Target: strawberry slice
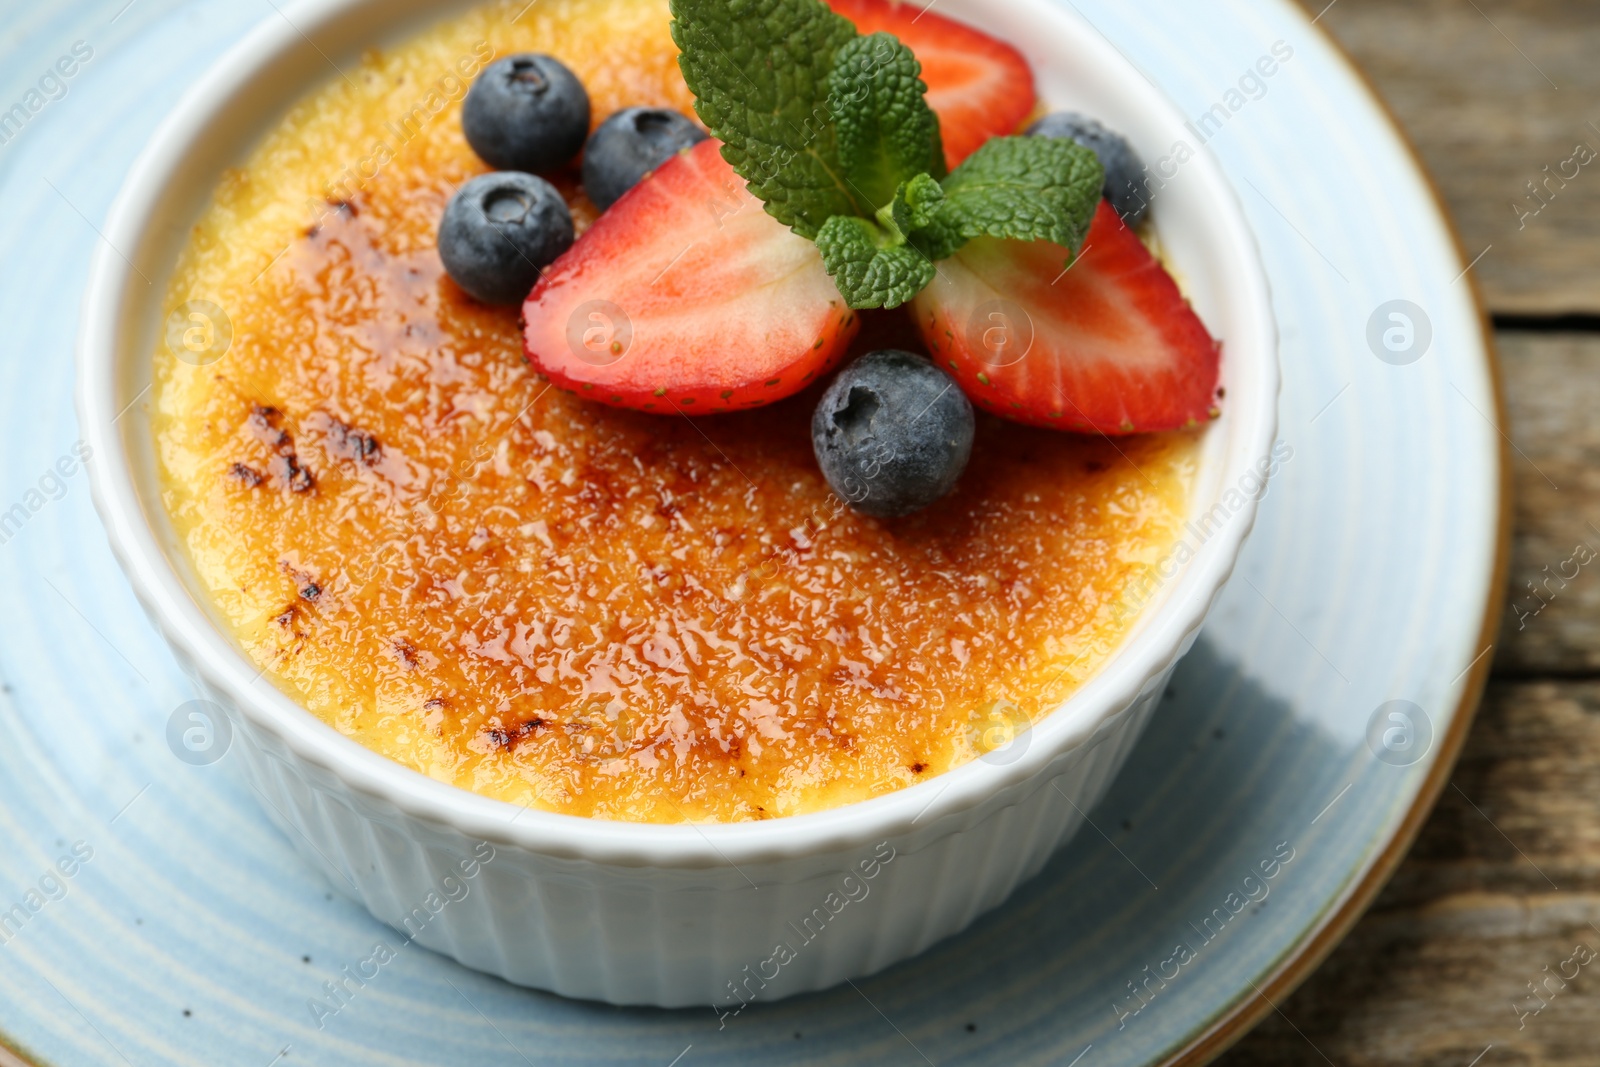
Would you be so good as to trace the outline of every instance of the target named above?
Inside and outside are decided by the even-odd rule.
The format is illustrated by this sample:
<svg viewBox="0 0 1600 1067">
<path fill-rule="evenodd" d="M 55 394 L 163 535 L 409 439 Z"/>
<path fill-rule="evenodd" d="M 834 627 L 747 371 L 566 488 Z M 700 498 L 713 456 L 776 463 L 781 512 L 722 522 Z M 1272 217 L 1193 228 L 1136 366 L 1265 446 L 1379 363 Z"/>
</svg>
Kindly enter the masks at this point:
<svg viewBox="0 0 1600 1067">
<path fill-rule="evenodd" d="M 1174 280 L 1108 204 L 1102 201 L 1077 261 L 1064 270 L 1071 253 L 1052 243 L 976 239 L 940 266 L 938 278 L 915 299 L 916 320 L 935 361 L 949 367 L 973 402 L 1001 417 L 1037 426 L 1115 434 L 1179 429 L 1214 417 L 1221 349 L 1181 294 Z"/>
<path fill-rule="evenodd" d="M 1036 108 L 1035 84 L 1029 64 L 1016 49 L 969 26 L 934 13 L 920 0 L 827 0 L 834 11 L 853 22 L 861 33 L 889 32 L 910 48 L 922 65 L 922 79 L 928 85 L 927 103 L 939 116 L 947 162 L 952 169 L 991 137 L 1015 134 Z"/>
<path fill-rule="evenodd" d="M 761 406 L 794 393 L 824 373 L 840 358 L 859 327 L 859 316 L 847 307 L 813 243 L 771 218 L 720 154 L 721 143 L 710 138 L 670 159 L 616 202 L 543 275 L 523 306 L 525 353 L 531 364 L 558 385 L 585 398 L 632 409 L 700 413 Z"/>
</svg>

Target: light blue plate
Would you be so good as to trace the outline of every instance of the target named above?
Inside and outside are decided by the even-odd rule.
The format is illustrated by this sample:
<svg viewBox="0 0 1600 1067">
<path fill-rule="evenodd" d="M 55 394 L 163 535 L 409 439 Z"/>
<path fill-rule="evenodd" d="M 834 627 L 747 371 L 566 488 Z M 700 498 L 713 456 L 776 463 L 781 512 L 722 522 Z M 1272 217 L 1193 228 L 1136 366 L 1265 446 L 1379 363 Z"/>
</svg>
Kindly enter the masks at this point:
<svg viewBox="0 0 1600 1067">
<path fill-rule="evenodd" d="M 78 300 L 99 225 L 129 163 L 184 87 L 257 20 L 281 17 L 262 0 L 0 2 L 0 106 L 43 104 L 0 150 L 0 858 L 0 1033 L 42 1065 L 529 1064 L 1151 1064 L 1217 1049 L 1278 1000 L 1343 930 L 1397 859 L 1454 758 L 1488 660 L 1484 636 L 1502 566 L 1501 448 L 1492 364 L 1461 258 L 1410 155 L 1344 61 L 1287 0 L 1086 0 L 1079 9 L 1192 116 L 1235 182 L 1264 249 L 1283 332 L 1282 438 L 1294 453 L 1271 488 L 1240 569 L 1140 747 L 1086 831 L 1011 902 L 961 936 L 870 981 L 744 1013 L 721 1029 L 713 1011 L 627 1011 L 517 990 L 411 946 L 319 1031 L 307 1002 L 388 932 L 315 876 L 267 821 L 228 763 L 194 767 L 176 759 L 165 738 L 170 715 L 195 695 L 138 609 L 105 545 L 73 447 L 72 350 Z M 78 40 L 94 53 L 54 99 L 26 94 Z M 1293 52 L 1271 78 L 1245 76 L 1280 40 Z"/>
</svg>

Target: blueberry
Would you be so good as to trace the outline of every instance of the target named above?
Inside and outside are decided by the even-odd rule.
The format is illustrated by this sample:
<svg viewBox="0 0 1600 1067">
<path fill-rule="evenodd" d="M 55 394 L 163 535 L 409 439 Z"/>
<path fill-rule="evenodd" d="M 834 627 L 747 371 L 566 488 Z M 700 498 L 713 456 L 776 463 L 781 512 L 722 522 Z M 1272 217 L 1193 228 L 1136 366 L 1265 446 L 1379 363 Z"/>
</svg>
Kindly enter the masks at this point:
<svg viewBox="0 0 1600 1067">
<path fill-rule="evenodd" d="M 684 115 L 671 109 L 636 107 L 617 112 L 604 121 L 589 138 L 584 150 L 582 173 L 584 186 L 591 200 L 602 210 L 607 209 L 642 178 L 677 153 L 705 139 L 709 135 Z"/>
<path fill-rule="evenodd" d="M 446 207 L 438 234 L 438 250 L 447 271 L 458 285 L 480 301 L 492 304 L 518 304 L 528 296 L 541 270 L 574 243 L 574 231 L 570 212 L 560 193 L 548 181 L 530 174 L 508 171 L 482 175 L 465 183 Z"/>
<path fill-rule="evenodd" d="M 1148 209 L 1144 188 L 1144 166 L 1125 137 L 1108 129 L 1096 120 L 1077 113 L 1058 112 L 1049 114 L 1034 123 L 1026 132 L 1030 136 L 1068 138 L 1096 152 L 1105 170 L 1104 196 L 1129 226 L 1135 225 L 1142 220 Z"/>
<path fill-rule="evenodd" d="M 905 515 L 931 504 L 952 489 L 969 461 L 974 437 L 974 413 L 970 402 L 951 377 L 922 357 L 900 350 L 879 350 L 863 356 L 840 373 L 825 392 L 812 418 L 813 447 L 820 466 L 832 489 L 861 513 L 884 518 Z"/>
<path fill-rule="evenodd" d="M 466 140 L 483 160 L 496 169 L 532 172 L 552 170 L 572 160 L 582 147 L 589 130 L 590 102 L 584 86 L 566 66 L 548 55 L 522 54 L 505 57 L 488 66 L 474 83 L 463 102 L 461 120 Z"/>
</svg>

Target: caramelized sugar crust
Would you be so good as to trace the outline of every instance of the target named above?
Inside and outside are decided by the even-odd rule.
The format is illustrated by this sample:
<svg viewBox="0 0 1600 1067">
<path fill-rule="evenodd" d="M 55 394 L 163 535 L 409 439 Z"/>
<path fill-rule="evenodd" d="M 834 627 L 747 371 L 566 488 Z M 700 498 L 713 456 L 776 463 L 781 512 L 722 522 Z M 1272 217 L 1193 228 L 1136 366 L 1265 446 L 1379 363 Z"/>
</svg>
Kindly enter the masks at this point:
<svg viewBox="0 0 1600 1067">
<path fill-rule="evenodd" d="M 830 494 L 810 451 L 808 424 L 816 390 L 767 409 L 701 420 L 618 412 L 554 390 L 523 362 L 516 310 L 478 307 L 444 276 L 432 240 L 450 191 L 483 168 L 462 139 L 456 113 L 470 76 L 490 56 L 545 50 L 569 63 L 590 88 L 596 123 L 623 105 L 689 106 L 659 0 L 542 0 L 513 22 L 522 0 L 475 10 L 363 62 L 309 96 L 217 190 L 170 284 L 169 307 L 199 298 L 224 308 L 234 335 L 225 356 L 204 366 L 157 351 L 156 428 L 168 509 L 219 614 L 266 677 L 333 726 L 380 753 L 447 783 L 549 811 L 635 821 L 748 820 L 812 811 L 893 791 L 983 755 L 1065 698 L 1107 660 L 1135 618 L 1124 591 L 1177 540 L 1195 470 L 1195 439 L 1182 434 L 1111 441 L 1022 428 L 981 414 L 973 460 L 956 493 L 923 513 L 889 523 L 857 516 Z M 856 347 L 919 347 L 899 313 L 874 313 Z M 570 174 L 556 176 L 583 227 L 595 214 Z"/>
</svg>

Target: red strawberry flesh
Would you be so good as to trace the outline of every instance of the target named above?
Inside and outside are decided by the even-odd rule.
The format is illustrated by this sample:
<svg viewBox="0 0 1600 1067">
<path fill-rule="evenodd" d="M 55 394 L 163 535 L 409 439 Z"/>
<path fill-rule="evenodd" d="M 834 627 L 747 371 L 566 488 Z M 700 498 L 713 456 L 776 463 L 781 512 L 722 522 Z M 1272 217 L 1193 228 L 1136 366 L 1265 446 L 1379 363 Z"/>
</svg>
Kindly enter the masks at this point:
<svg viewBox="0 0 1600 1067">
<path fill-rule="evenodd" d="M 720 154 L 721 142 L 707 140 L 669 160 L 620 199 L 566 253 L 549 266 L 523 306 L 525 351 L 531 364 L 561 387 L 602 403 L 644 410 L 701 413 L 759 406 L 795 393 L 826 372 L 843 354 L 860 323 L 825 270 L 815 245 L 771 218 Z"/>
<path fill-rule="evenodd" d="M 976 405 L 1002 417 L 1037 426 L 1112 434 L 1180 429 L 1214 417 L 1220 360 L 1219 346 L 1182 295 L 1175 281 L 1108 204 L 1102 201 L 1078 259 L 1068 269 L 1069 251 L 1052 243 L 977 239 L 940 265 L 939 277 L 915 299 L 914 314 L 934 360 L 952 372 Z"/>
</svg>

